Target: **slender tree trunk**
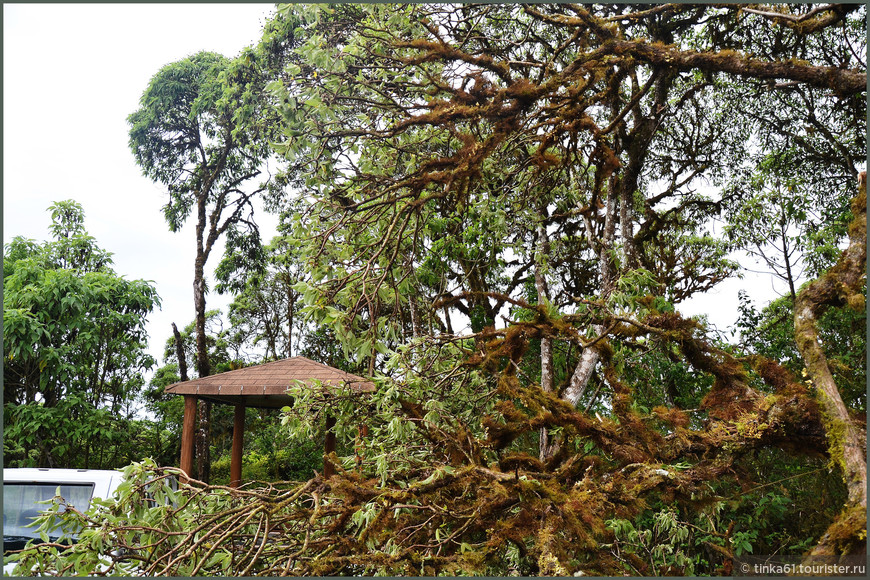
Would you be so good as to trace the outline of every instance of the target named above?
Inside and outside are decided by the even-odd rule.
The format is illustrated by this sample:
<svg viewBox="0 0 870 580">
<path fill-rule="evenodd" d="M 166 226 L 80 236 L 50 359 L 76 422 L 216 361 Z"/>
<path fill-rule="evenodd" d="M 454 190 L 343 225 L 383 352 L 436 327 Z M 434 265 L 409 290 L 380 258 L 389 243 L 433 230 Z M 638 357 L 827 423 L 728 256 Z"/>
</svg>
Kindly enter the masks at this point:
<svg viewBox="0 0 870 580">
<path fill-rule="evenodd" d="M 792 271 L 791 258 L 791 253 L 789 252 L 787 232 L 787 224 L 786 217 L 783 212 L 779 224 L 782 243 L 782 247 L 784 262 L 786 273 L 786 278 L 789 288 L 790 295 L 792 299 L 792 304 L 795 303 L 797 296 L 794 279 Z"/>
<path fill-rule="evenodd" d="M 595 346 L 584 350 L 567 386 L 563 392 L 561 397 L 575 407 L 583 396 L 596 365 L 600 359 L 600 355 Z M 596 325 L 594 329 L 599 333 L 604 331 L 604 328 Z"/>
<path fill-rule="evenodd" d="M 635 248 L 632 208 L 634 202 L 633 191 L 629 191 L 628 188 L 623 185 L 620 198 L 620 213 L 621 235 L 625 254 L 626 266 L 630 270 L 639 267 L 639 263 L 636 246 Z"/>
<path fill-rule="evenodd" d="M 536 234 L 537 242 L 535 256 L 535 281 L 538 304 L 544 304 L 549 302 L 549 292 L 546 277 L 546 265 L 550 251 L 548 238 L 543 220 L 546 215 L 546 208 L 542 208 L 541 221 L 538 226 Z M 540 384 L 543 392 L 554 392 L 554 376 L 553 361 L 552 338 L 543 335 L 540 340 L 541 372 Z M 558 448 L 558 440 L 554 438 L 551 443 L 546 427 L 541 427 L 540 432 L 539 457 L 543 461 L 554 455 Z"/>
<path fill-rule="evenodd" d="M 370 318 L 374 335 L 373 343 L 376 343 L 378 339 L 377 332 L 377 317 L 379 313 L 379 303 L 370 300 L 368 304 Z M 369 357 L 368 366 L 368 377 L 374 376 L 375 366 L 376 362 L 377 350 L 374 348 L 375 344 L 373 344 L 372 352 Z"/>
<path fill-rule="evenodd" d="M 210 363 L 208 355 L 205 326 L 206 320 L 205 310 L 206 310 L 205 290 L 204 271 L 204 257 L 198 256 L 196 261 L 195 270 L 195 277 L 193 285 L 194 293 L 195 321 L 196 361 L 197 373 L 199 377 L 205 377 L 210 375 Z"/>
<path fill-rule="evenodd" d="M 444 319 L 446 331 L 447 334 L 452 335 L 454 332 L 451 321 L 449 308 L 445 306 L 443 309 L 444 315 Z"/>
<path fill-rule="evenodd" d="M 173 335 L 175 339 L 176 357 L 177 355 L 178 362 L 180 381 L 184 382 L 188 381 L 187 364 L 182 341 L 182 338 L 177 328 L 176 324 L 172 321 L 171 325 L 173 330 Z"/>
<path fill-rule="evenodd" d="M 286 355 L 287 359 L 292 356 L 292 332 L 294 320 L 295 302 L 294 292 L 288 281 L 287 286 L 287 298 L 288 302 L 287 313 L 287 325 L 288 323 L 287 332 Z"/>
<path fill-rule="evenodd" d="M 208 483 L 210 478 L 210 422 L 211 404 L 207 401 L 200 400 L 197 401 L 197 410 L 199 426 L 196 433 L 195 446 L 195 452 L 197 463 L 197 475 L 200 480 Z"/>
<path fill-rule="evenodd" d="M 596 241 L 593 237 L 593 229 L 589 220 L 586 225 L 587 237 L 591 247 L 597 248 L 598 252 L 601 283 L 601 299 L 606 300 L 612 295 L 616 287 L 617 271 L 611 256 L 616 228 L 616 208 L 615 177 L 611 177 L 608 189 L 608 195 L 605 206 L 605 222 L 601 239 Z M 568 385 L 561 394 L 561 398 L 576 406 L 581 399 L 590 380 L 596 365 L 601 357 L 596 345 L 583 350 Z M 600 325 L 594 325 L 593 329 L 598 336 L 607 329 Z"/>
<path fill-rule="evenodd" d="M 201 198 L 198 204 L 199 213 L 197 227 L 197 255 L 195 261 L 193 286 L 194 296 L 195 319 L 196 361 L 198 377 L 205 377 L 210 375 L 210 363 L 208 355 L 205 326 L 206 316 L 206 309 L 204 267 L 207 259 L 208 251 L 203 244 L 203 236 L 206 224 L 205 199 Z M 207 401 L 199 400 L 197 404 L 198 410 L 199 427 L 196 433 L 197 474 L 200 480 L 208 483 L 210 478 L 210 424 L 211 404 Z"/>
<path fill-rule="evenodd" d="M 210 370 L 205 333 L 205 312 L 204 281 L 202 277 L 202 266 L 199 259 L 197 259 L 197 274 L 194 285 L 196 316 L 195 320 L 197 355 L 197 372 L 199 377 L 209 376 Z M 195 444 L 197 465 L 197 477 L 206 483 L 210 482 L 210 422 L 211 406 L 210 402 L 199 399 L 197 403 L 198 427 L 196 434 Z"/>
<path fill-rule="evenodd" d="M 605 218 L 603 235 L 598 246 L 598 255 L 601 277 L 601 299 L 610 298 L 615 289 L 618 272 L 617 264 L 612 254 L 615 247 L 615 237 L 617 217 L 617 178 L 613 175 L 609 181 L 607 198 L 605 204 Z"/>
<path fill-rule="evenodd" d="M 422 334 L 421 326 L 419 318 L 419 313 L 415 296 L 409 296 L 409 311 L 411 322 L 413 338 L 419 338 Z"/>
</svg>

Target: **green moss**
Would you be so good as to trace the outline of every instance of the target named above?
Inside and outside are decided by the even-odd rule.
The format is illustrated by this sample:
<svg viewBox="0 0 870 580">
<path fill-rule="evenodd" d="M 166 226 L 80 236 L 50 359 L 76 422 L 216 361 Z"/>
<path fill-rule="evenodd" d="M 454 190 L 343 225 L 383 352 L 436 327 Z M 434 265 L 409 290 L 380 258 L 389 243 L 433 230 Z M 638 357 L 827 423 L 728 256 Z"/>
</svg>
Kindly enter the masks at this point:
<svg viewBox="0 0 870 580">
<path fill-rule="evenodd" d="M 843 474 L 847 473 L 846 464 L 844 454 L 847 432 L 847 426 L 844 421 L 831 415 L 828 411 L 830 405 L 827 394 L 818 389 L 817 396 L 822 399 L 820 407 L 822 422 L 824 426 L 828 443 L 828 449 L 830 457 L 829 462 L 829 468 L 839 468 Z"/>
<path fill-rule="evenodd" d="M 862 506 L 854 506 L 843 511 L 831 525 L 820 540 L 812 555 L 839 555 L 860 554 L 866 550 L 866 508 Z"/>
<path fill-rule="evenodd" d="M 569 576 L 571 575 L 568 570 L 564 567 L 554 555 L 550 553 L 545 553 L 540 556 L 538 560 L 539 572 L 540 576 Z"/>
</svg>

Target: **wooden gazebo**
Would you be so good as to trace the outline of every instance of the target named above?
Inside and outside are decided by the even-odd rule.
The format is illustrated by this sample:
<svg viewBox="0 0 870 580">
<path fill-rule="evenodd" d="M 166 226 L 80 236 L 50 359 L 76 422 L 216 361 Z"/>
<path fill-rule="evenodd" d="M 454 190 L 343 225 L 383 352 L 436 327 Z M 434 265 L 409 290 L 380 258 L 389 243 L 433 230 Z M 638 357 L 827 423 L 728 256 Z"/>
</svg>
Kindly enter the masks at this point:
<svg viewBox="0 0 870 580">
<path fill-rule="evenodd" d="M 357 392 L 371 392 L 375 390 L 375 384 L 363 378 L 302 357 L 293 357 L 285 359 L 173 384 L 165 389 L 168 394 L 184 395 L 184 414 L 182 432 L 180 467 L 185 473 L 190 474 L 193 466 L 194 433 L 196 421 L 196 400 L 201 399 L 235 406 L 230 475 L 230 485 L 236 486 L 240 485 L 245 410 L 247 407 L 262 408 L 279 408 L 292 404 L 292 397 L 286 393 L 290 385 L 303 384 L 313 388 L 318 384 L 327 387 L 348 387 Z M 330 429 L 327 434 L 325 445 L 325 454 L 335 451 L 335 438 Z M 332 467 L 328 462 L 324 465 L 326 477 L 331 475 Z"/>
</svg>

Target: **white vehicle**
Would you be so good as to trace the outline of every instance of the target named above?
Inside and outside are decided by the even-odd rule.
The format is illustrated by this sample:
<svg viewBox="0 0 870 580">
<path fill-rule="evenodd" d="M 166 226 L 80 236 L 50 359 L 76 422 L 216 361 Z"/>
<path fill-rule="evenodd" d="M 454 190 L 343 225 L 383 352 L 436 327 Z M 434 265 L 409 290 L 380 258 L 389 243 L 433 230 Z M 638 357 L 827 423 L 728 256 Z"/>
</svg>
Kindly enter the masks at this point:
<svg viewBox="0 0 870 580">
<path fill-rule="evenodd" d="M 108 470 L 26 468 L 14 469 L 3 469 L 3 532 L 4 556 L 11 551 L 23 549 L 29 540 L 40 541 L 36 526 L 28 527 L 36 516 L 48 506 L 39 502 L 54 499 L 60 487 L 60 496 L 78 510 L 83 511 L 89 507 L 93 498 L 111 498 L 115 490 L 122 481 L 123 475 L 120 471 Z M 14 567 L 14 563 L 4 565 L 4 573 L 8 575 Z M 49 532 L 51 540 L 57 540 Z"/>
</svg>

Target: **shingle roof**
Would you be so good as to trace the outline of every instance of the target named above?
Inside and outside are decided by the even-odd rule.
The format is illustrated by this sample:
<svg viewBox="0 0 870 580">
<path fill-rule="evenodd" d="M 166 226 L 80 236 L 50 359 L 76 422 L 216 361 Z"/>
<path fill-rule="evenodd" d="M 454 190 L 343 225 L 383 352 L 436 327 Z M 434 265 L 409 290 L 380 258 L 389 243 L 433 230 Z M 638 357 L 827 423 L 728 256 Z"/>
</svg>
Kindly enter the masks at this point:
<svg viewBox="0 0 870 580">
<path fill-rule="evenodd" d="M 173 384 L 166 388 L 166 394 L 193 395 L 223 403 L 236 404 L 243 403 L 248 406 L 261 407 L 279 407 L 289 404 L 291 398 L 285 393 L 290 386 L 301 383 L 313 387 L 316 381 L 325 386 L 348 386 L 355 392 L 370 392 L 375 390 L 375 385 L 363 378 L 308 359 L 304 357 L 294 357 Z"/>
</svg>

